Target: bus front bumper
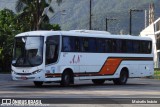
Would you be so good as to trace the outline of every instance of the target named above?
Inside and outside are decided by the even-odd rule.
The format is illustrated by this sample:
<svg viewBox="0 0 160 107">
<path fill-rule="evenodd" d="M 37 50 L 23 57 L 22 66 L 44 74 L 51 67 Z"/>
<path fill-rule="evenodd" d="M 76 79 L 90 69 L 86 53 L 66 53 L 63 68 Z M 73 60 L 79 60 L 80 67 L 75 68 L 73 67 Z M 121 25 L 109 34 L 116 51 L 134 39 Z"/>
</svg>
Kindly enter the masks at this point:
<svg viewBox="0 0 160 107">
<path fill-rule="evenodd" d="M 12 79 L 15 80 L 19 80 L 32 81 L 45 81 L 45 76 L 43 72 L 40 72 L 36 74 L 30 74 L 18 73 L 12 72 Z"/>
<path fill-rule="evenodd" d="M 40 72 L 36 74 L 28 75 L 26 75 L 22 74 L 24 75 L 14 73 L 13 71 L 12 73 L 12 79 L 18 81 L 18 80 L 31 81 L 40 81 L 47 82 L 51 81 L 52 82 L 57 81 L 61 81 L 61 77 L 48 77 L 42 72 Z"/>
</svg>

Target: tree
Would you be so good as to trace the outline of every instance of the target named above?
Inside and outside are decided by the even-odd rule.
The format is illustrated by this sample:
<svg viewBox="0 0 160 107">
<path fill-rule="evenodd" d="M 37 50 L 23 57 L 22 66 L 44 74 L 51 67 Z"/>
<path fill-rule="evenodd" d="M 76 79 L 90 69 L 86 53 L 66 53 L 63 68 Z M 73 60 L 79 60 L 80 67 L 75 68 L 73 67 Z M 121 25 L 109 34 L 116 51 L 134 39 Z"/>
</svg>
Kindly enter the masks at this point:
<svg viewBox="0 0 160 107">
<path fill-rule="evenodd" d="M 49 1 L 43 0 L 18 0 L 16 3 L 16 8 L 15 8 L 16 10 L 19 14 L 19 19 L 27 21 L 26 25 L 28 26 L 30 30 L 34 30 L 39 29 L 39 26 L 41 25 L 38 24 L 41 16 L 44 11 L 45 8 L 48 7 L 47 11 L 49 11 L 53 13 L 54 12 L 52 7 L 49 4 L 53 1 L 51 0 L 47 0 Z M 46 19 L 42 20 L 46 22 L 49 23 L 49 19 L 46 14 L 42 17 L 46 17 L 44 18 Z M 59 5 L 62 1 L 63 0 L 61 0 L 56 0 Z"/>
<path fill-rule="evenodd" d="M 56 31 L 57 30 L 61 30 L 60 26 L 57 24 L 53 24 L 53 25 L 46 23 L 42 23 L 41 28 L 43 30 L 52 30 Z"/>
<path fill-rule="evenodd" d="M 8 9 L 3 9 L 5 10 L 1 10 L 0 13 L 0 66 L 1 70 L 5 71 L 9 71 L 10 70 L 10 66 L 12 53 L 13 46 L 14 36 L 16 34 L 19 32 L 17 28 L 18 28 L 16 22 L 16 16 L 13 11 L 12 11 Z"/>
<path fill-rule="evenodd" d="M 27 25 L 27 20 L 23 20 L 23 21 L 20 20 L 18 15 L 16 15 L 12 10 L 6 9 L 4 9 L 0 11 L 0 70 L 6 71 L 10 71 L 11 68 L 10 67 L 12 57 L 12 53 L 14 40 L 15 35 L 21 32 L 23 32 L 29 30 L 28 26 Z"/>
</svg>

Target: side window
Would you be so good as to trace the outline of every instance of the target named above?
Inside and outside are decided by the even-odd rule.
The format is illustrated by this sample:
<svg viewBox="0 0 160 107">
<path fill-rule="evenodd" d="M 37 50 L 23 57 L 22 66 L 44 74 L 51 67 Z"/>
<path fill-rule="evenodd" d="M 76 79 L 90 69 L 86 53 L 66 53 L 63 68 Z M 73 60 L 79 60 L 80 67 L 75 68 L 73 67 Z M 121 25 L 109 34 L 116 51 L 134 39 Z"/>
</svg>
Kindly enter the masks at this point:
<svg viewBox="0 0 160 107">
<path fill-rule="evenodd" d="M 122 53 L 122 40 L 118 39 L 120 40 L 116 40 L 116 52 L 118 53 Z"/>
<path fill-rule="evenodd" d="M 127 47 L 126 44 L 126 40 L 124 40 L 126 39 L 122 40 L 122 53 L 126 53 L 127 52 L 127 48 L 126 50 Z"/>
<path fill-rule="evenodd" d="M 133 43 L 133 52 L 136 53 L 140 53 L 140 41 L 138 41 L 134 40 Z"/>
<path fill-rule="evenodd" d="M 88 51 L 91 52 L 96 52 L 96 41 L 95 40 L 97 39 L 93 38 L 89 38 L 89 47 Z"/>
<path fill-rule="evenodd" d="M 69 52 L 71 50 L 70 41 L 69 37 L 63 37 L 63 43 L 62 50 L 65 52 Z"/>
<path fill-rule="evenodd" d="M 104 42 L 105 52 L 108 53 L 112 52 L 112 45 L 111 47 L 112 43 L 111 45 L 111 40 L 109 39 L 105 39 Z"/>
<path fill-rule="evenodd" d="M 82 52 L 83 50 L 83 43 L 82 45 L 83 41 L 81 40 L 84 40 L 80 37 L 75 37 L 74 42 L 75 40 L 75 51 L 78 52 Z"/>
<path fill-rule="evenodd" d="M 83 38 L 83 50 L 81 51 L 86 52 L 90 51 L 89 50 L 89 45 L 88 38 Z"/>
<path fill-rule="evenodd" d="M 112 41 L 112 52 L 115 53 L 117 52 L 117 47 L 116 40 L 114 38 Z"/>
<path fill-rule="evenodd" d="M 147 51 L 148 54 L 151 53 L 152 49 L 152 42 L 148 41 L 150 42 L 147 42 L 147 47 L 148 53 Z"/>
<path fill-rule="evenodd" d="M 62 42 L 63 42 L 62 45 L 62 51 L 67 52 L 71 52 L 75 51 L 75 38 L 74 37 L 64 36 Z"/>
<path fill-rule="evenodd" d="M 58 56 L 59 44 L 59 39 L 60 41 L 59 36 L 49 36 L 48 38 L 47 36 L 46 47 L 46 64 L 49 64 L 54 63 L 58 60 Z"/>
<path fill-rule="evenodd" d="M 150 41 L 142 41 L 141 44 L 141 53 L 147 54 L 152 52 L 151 51 L 152 46 Z"/>
<path fill-rule="evenodd" d="M 133 42 L 131 40 L 127 40 L 126 43 L 127 48 L 125 49 L 127 49 L 127 53 L 133 53 Z"/>
<path fill-rule="evenodd" d="M 75 51 L 75 37 L 69 37 L 70 39 L 70 47 L 71 47 L 70 51 L 73 52 Z"/>
<path fill-rule="evenodd" d="M 146 50 L 146 45 L 145 47 L 146 43 L 145 41 L 141 41 L 140 49 L 141 53 L 147 53 L 145 52 Z"/>
<path fill-rule="evenodd" d="M 97 52 L 102 53 L 106 52 L 103 50 L 105 50 L 105 46 L 104 39 L 97 39 Z"/>
<path fill-rule="evenodd" d="M 81 48 L 80 47 L 80 38 L 76 37 L 75 38 L 75 51 L 78 52 L 79 52 Z"/>
</svg>

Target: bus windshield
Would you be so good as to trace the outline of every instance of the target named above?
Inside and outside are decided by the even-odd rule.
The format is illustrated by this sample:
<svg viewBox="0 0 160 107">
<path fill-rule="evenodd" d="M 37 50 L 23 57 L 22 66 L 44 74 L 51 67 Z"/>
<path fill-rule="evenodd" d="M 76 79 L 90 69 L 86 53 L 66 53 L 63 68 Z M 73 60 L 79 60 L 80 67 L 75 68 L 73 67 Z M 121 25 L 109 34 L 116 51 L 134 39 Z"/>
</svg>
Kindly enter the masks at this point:
<svg viewBox="0 0 160 107">
<path fill-rule="evenodd" d="M 43 60 L 43 44 L 44 38 L 41 36 L 33 36 L 29 37 L 27 36 L 25 37 L 16 37 L 15 40 L 15 44 L 13 56 L 12 65 L 18 67 L 32 67 L 37 66 L 41 64 L 42 64 Z"/>
</svg>

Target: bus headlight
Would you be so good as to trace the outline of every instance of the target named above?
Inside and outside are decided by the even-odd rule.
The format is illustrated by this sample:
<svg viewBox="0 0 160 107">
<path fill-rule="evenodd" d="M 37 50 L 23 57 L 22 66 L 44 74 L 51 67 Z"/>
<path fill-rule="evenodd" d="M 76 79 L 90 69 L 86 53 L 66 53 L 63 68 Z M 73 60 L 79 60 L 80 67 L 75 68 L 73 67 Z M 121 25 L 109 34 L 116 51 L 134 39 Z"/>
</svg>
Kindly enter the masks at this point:
<svg viewBox="0 0 160 107">
<path fill-rule="evenodd" d="M 10 71 L 14 74 L 17 74 L 14 70 Z"/>
<path fill-rule="evenodd" d="M 36 74 L 40 72 L 41 72 L 41 68 L 40 70 L 35 70 L 37 71 L 32 72 L 32 74 Z"/>
</svg>

